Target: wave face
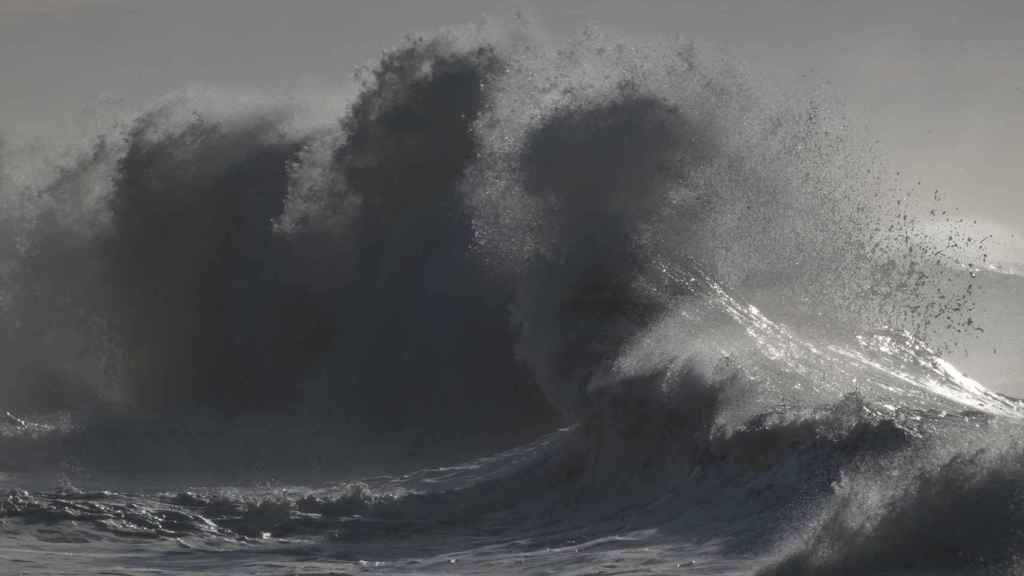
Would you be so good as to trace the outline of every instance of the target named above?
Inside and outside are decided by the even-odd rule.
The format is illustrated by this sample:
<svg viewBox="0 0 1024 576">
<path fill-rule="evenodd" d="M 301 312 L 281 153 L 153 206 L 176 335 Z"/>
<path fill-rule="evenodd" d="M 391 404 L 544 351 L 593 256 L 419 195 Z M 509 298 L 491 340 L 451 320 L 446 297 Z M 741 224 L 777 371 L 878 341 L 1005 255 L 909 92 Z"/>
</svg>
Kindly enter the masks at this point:
<svg viewBox="0 0 1024 576">
<path fill-rule="evenodd" d="M 858 156 L 843 123 L 813 103 L 771 105 L 723 61 L 686 44 L 627 45 L 591 30 L 565 47 L 547 47 L 524 30 L 453 32 L 410 41 L 381 57 L 338 122 L 315 122 L 296 106 L 211 92 L 172 96 L 97 142 L 41 185 L 1 180 L 0 355 L 4 415 L 0 427 L 0 481 L 15 486 L 0 503 L 0 517 L 18 543 L 3 553 L 30 565 L 54 546 L 116 546 L 123 539 L 150 538 L 156 558 L 125 557 L 125 562 L 181 570 L 201 556 L 258 554 L 296 571 L 380 562 L 396 571 L 442 570 L 458 559 L 477 571 L 574 570 L 593 565 L 663 572 L 691 566 L 722 574 L 1011 573 L 1020 567 L 1022 405 L 969 379 L 941 357 L 957 337 L 979 331 L 972 309 L 988 277 L 962 265 L 975 240 L 955 229 L 938 253 L 904 194 L 878 178 L 869 154 Z M 408 468 L 508 449 L 455 466 Z M 401 468 L 407 472 L 340 483 L 336 479 Z M 68 479 L 55 491 L 38 486 L 56 472 Z M 267 477 L 288 487 L 267 489 Z"/>
</svg>

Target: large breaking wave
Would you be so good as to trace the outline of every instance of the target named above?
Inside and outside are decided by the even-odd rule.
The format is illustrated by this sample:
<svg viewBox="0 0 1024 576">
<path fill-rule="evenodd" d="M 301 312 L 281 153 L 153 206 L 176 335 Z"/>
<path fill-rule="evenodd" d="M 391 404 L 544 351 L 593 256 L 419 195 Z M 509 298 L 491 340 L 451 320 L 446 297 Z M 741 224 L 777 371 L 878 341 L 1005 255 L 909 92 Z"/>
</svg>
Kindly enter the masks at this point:
<svg viewBox="0 0 1024 576">
<path fill-rule="evenodd" d="M 207 91 L 171 97 L 97 142 L 43 185 L 4 181 L 0 265 L 0 348 L 5 468 L 175 474 L 348 469 L 359 451 L 376 451 L 378 461 L 426 454 L 452 457 L 448 446 L 505 446 L 550 433 L 538 442 L 470 466 L 471 480 L 443 474 L 444 491 L 347 484 L 341 491 L 241 498 L 218 494 L 10 493 L 0 514 L 25 520 L 83 519 L 117 534 L 161 536 L 343 533 L 348 540 L 485 529 L 506 535 L 495 542 L 598 539 L 625 529 L 655 528 L 668 539 L 724 540 L 724 553 L 777 560 L 767 573 L 862 573 L 866 570 L 1013 569 L 1021 545 L 1019 404 L 981 387 L 940 358 L 954 334 L 979 330 L 971 314 L 979 271 L 962 267 L 976 240 L 954 230 L 939 248 L 924 235 L 903 191 L 888 187 L 868 154 L 859 154 L 842 120 L 815 104 L 769 104 L 729 65 L 686 44 L 627 45 L 591 30 L 567 46 L 549 47 L 516 30 L 413 39 L 382 57 L 337 123 L 314 123 L 292 106 Z M 963 540 L 945 536 L 965 521 L 976 534 Z M 781 536 L 766 527 L 794 526 Z"/>
</svg>

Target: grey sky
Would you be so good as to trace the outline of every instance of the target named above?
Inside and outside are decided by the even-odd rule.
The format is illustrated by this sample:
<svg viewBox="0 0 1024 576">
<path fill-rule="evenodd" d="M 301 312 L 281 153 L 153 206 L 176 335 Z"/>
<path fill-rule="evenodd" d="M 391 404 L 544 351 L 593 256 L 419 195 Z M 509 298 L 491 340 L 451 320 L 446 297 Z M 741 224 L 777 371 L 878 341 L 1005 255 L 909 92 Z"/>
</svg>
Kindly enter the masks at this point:
<svg viewBox="0 0 1024 576">
<path fill-rule="evenodd" d="M 16 144 L 34 140 L 42 144 L 88 134 L 118 111 L 138 107 L 166 93 L 194 84 L 272 91 L 339 88 L 347 83 L 354 66 L 367 62 L 411 31 L 426 31 L 475 20 L 485 12 L 504 14 L 523 5 L 553 37 L 569 36 L 591 21 L 609 30 L 635 36 L 682 36 L 713 45 L 781 84 L 805 83 L 809 90 L 827 84 L 841 99 L 853 120 L 876 133 L 892 164 L 928 189 L 941 188 L 955 205 L 995 226 L 1018 234 L 1009 257 L 1024 261 L 1024 161 L 1024 2 L 1013 0 L 958 1 L 952 0 L 818 0 L 710 1 L 567 0 L 553 1 L 443 0 L 301 1 L 265 0 L 0 0 L 0 132 Z"/>
</svg>

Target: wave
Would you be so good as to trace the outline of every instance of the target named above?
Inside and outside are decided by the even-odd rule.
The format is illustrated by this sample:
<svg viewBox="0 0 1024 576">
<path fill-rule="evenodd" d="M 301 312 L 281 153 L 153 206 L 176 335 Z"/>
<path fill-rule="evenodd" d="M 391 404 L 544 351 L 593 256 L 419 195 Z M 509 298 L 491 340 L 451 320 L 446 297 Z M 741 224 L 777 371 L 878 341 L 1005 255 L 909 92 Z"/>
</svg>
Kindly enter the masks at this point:
<svg viewBox="0 0 1024 576">
<path fill-rule="evenodd" d="M 893 567 L 908 570 L 1012 567 L 1017 549 L 1019 447 L 981 447 L 987 437 L 1015 438 L 1022 405 L 969 379 L 942 358 L 953 337 L 976 334 L 975 292 L 986 277 L 961 265 L 973 243 L 953 230 L 939 253 L 905 200 L 874 177 L 871 157 L 855 158 L 841 122 L 816 103 L 777 105 L 758 100 L 733 68 L 687 44 L 626 45 L 591 30 L 569 45 L 552 49 L 520 30 L 496 35 L 455 32 L 412 40 L 381 57 L 337 123 L 310 122 L 288 104 L 201 93 L 169 98 L 97 142 L 43 186 L 21 186 L 6 178 L 0 232 L 0 350 L 6 418 L 0 425 L 4 468 L 20 472 L 74 470 L 114 486 L 118 479 L 304 475 L 320 477 L 443 459 L 519 444 L 519 448 L 457 466 L 287 493 L 218 490 L 181 492 L 11 492 L 0 505 L 0 516 L 34 524 L 73 519 L 118 535 L 236 539 L 328 535 L 345 542 L 488 531 L 501 546 L 542 546 L 567 534 L 591 540 L 638 528 L 696 540 L 723 539 L 725 552 L 773 559 L 763 574 L 857 573 Z M 949 538 L 960 521 L 970 523 L 971 537 Z M 770 526 L 808 526 L 778 535 Z M 946 530 L 924 533 L 919 519 Z"/>
</svg>

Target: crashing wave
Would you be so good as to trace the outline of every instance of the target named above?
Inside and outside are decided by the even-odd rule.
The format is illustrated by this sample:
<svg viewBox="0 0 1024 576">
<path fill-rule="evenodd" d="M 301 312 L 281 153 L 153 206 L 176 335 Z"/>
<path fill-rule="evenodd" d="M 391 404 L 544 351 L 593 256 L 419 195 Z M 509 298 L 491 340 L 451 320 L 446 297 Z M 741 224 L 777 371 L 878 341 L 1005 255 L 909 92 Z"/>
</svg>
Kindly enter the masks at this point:
<svg viewBox="0 0 1024 576">
<path fill-rule="evenodd" d="M 400 460 L 447 458 L 541 438 L 489 459 L 368 483 L 277 493 L 9 492 L 0 516 L 31 524 L 82 521 L 101 533 L 158 538 L 271 539 L 328 534 L 343 542 L 484 531 L 537 547 L 567 532 L 596 541 L 628 529 L 726 541 L 726 552 L 778 560 L 765 574 L 798 574 L 1013 567 L 1018 549 L 1020 455 L 1017 446 L 981 447 L 986 436 L 1017 436 L 1021 403 L 989 391 L 942 358 L 947 336 L 978 331 L 972 315 L 977 274 L 960 268 L 953 234 L 940 257 L 901 202 L 868 176 L 870 159 L 852 158 L 843 126 L 815 104 L 784 106 L 758 101 L 733 69 L 687 44 L 626 45 L 591 30 L 566 47 L 552 48 L 518 33 L 414 39 L 383 56 L 337 123 L 319 124 L 278 103 L 189 96 L 168 99 L 94 145 L 44 186 L 21 187 L 3 179 L 4 211 L 0 219 L 0 355 L 7 422 L 0 422 L 5 468 L 47 472 L 77 468 L 116 478 L 138 473 L 169 477 L 370 469 Z M 920 517 L 952 534 L 958 518 L 971 522 L 972 537 L 959 540 L 920 531 Z M 808 524 L 780 535 L 765 526 Z"/>
</svg>

